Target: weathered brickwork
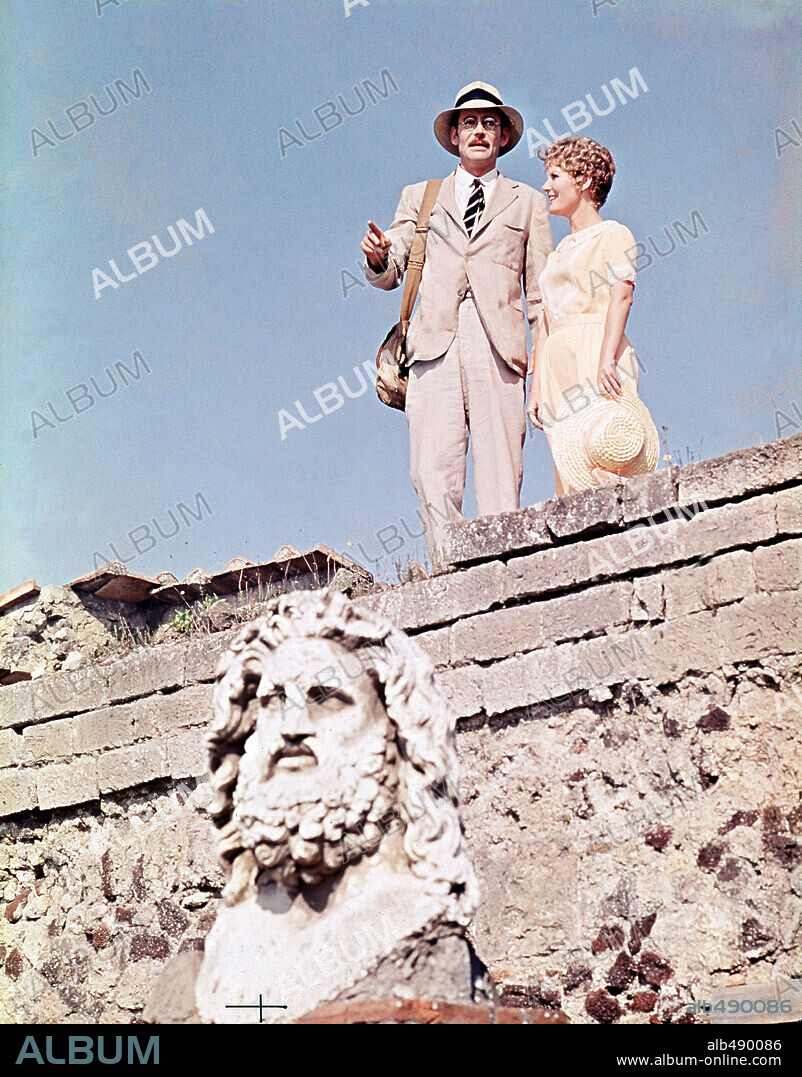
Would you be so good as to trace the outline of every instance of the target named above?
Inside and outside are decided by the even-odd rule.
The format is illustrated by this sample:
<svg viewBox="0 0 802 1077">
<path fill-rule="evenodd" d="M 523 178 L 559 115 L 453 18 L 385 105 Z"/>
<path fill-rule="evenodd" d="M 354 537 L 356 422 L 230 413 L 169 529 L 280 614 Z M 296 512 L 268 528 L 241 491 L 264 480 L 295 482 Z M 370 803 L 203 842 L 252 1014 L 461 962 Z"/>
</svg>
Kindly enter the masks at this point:
<svg viewBox="0 0 802 1077">
<path fill-rule="evenodd" d="M 678 1020 L 690 999 L 709 998 L 712 987 L 769 983 L 774 975 L 802 976 L 802 683 L 795 662 L 776 658 L 767 663 L 743 664 L 715 673 L 688 675 L 678 684 L 660 687 L 642 679 L 556 707 L 545 702 L 503 720 L 470 721 L 460 734 L 461 790 L 467 835 L 485 896 L 473 930 L 476 949 L 505 988 L 527 989 L 537 1005 L 547 1000 L 578 1022 L 618 1005 L 621 1020 L 643 1020 L 644 990 L 652 992 L 647 1011 L 662 1020 Z M 744 927 L 752 919 L 759 926 L 751 934 Z"/>
<path fill-rule="evenodd" d="M 160 969 L 169 957 L 189 949 L 200 949 L 213 923 L 223 881 L 214 851 L 213 828 L 204 811 L 209 799 L 209 785 L 194 780 L 153 782 L 136 792 L 97 798 L 91 807 L 18 815 L 2 824 L 0 848 L 0 1022 L 130 1022 L 138 1019 Z"/>
<path fill-rule="evenodd" d="M 363 598 L 362 604 L 412 633 L 433 659 L 438 680 L 457 714 L 465 824 L 486 898 L 475 926 L 475 942 L 508 1004 L 561 1009 L 576 1021 L 678 1020 L 684 1000 L 710 997 L 710 987 L 802 976 L 802 774 L 800 653 L 802 649 L 802 438 L 796 438 L 467 524 L 451 532 L 448 571 Z M 200 949 L 214 917 L 222 882 L 208 818 L 203 736 L 210 714 L 215 667 L 238 627 L 181 643 L 167 643 L 90 666 L 0 687 L 0 1021 L 134 1021 L 163 962 L 183 949 Z"/>
</svg>

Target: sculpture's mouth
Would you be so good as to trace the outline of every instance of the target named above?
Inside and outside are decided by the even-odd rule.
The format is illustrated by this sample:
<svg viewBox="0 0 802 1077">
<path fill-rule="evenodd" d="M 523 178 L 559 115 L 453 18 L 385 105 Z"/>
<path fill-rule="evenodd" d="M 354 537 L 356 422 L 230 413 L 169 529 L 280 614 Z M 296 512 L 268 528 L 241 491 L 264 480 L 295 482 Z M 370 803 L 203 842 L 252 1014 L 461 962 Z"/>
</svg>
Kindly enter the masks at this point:
<svg viewBox="0 0 802 1077">
<path fill-rule="evenodd" d="M 291 770 L 306 769 L 317 765 L 317 758 L 311 747 L 303 742 L 290 742 L 285 744 L 273 755 L 273 765 L 282 769 Z"/>
</svg>

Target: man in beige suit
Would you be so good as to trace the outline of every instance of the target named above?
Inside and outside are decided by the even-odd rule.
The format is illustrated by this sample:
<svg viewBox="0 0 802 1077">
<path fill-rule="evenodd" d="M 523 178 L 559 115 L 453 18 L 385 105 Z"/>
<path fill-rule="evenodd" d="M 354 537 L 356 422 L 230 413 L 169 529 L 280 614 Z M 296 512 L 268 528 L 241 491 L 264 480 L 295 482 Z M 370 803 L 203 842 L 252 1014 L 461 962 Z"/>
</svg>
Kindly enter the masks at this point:
<svg viewBox="0 0 802 1077">
<path fill-rule="evenodd" d="M 417 309 L 408 332 L 407 353 L 410 364 L 406 411 L 410 435 L 411 477 L 416 490 L 432 568 L 440 568 L 443 525 L 461 520 L 469 435 L 479 516 L 518 509 L 522 476 L 522 453 L 525 436 L 526 318 L 534 347 L 542 308 L 538 278 L 553 247 L 546 199 L 530 186 L 505 178 L 496 169 L 497 158 L 515 147 L 525 130 L 521 115 L 503 103 L 496 88 L 477 81 L 460 90 L 453 108 L 438 115 L 433 128 L 440 145 L 461 159 L 458 168 L 443 181 L 432 214 Z M 394 221 L 385 234 L 371 221 L 361 247 L 366 257 L 364 269 L 368 282 L 387 291 L 400 286 L 406 266 L 426 181 L 404 187 Z"/>
</svg>

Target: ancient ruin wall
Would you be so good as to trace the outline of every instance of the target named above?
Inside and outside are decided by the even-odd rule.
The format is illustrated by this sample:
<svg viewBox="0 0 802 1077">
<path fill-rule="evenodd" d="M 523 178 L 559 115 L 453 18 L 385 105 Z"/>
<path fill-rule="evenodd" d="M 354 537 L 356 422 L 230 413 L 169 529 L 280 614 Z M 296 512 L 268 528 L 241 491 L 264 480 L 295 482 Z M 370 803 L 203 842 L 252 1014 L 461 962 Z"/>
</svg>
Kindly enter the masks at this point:
<svg viewBox="0 0 802 1077">
<path fill-rule="evenodd" d="M 634 480 L 622 488 L 594 490 L 462 526 L 451 537 L 450 572 L 360 600 L 415 635 L 436 664 L 439 681 L 457 711 L 463 807 L 470 847 L 485 898 L 474 928 L 475 944 L 507 1000 L 562 1008 L 574 1021 L 678 1020 L 691 999 L 708 999 L 714 987 L 802 976 L 801 723 L 802 437 Z M 202 741 L 217 660 L 233 632 L 143 650 L 113 663 L 0 687 L 0 1012 L 4 1021 L 136 1021 L 156 975 L 169 956 L 202 944 L 214 918 L 222 883 L 207 817 Z"/>
</svg>

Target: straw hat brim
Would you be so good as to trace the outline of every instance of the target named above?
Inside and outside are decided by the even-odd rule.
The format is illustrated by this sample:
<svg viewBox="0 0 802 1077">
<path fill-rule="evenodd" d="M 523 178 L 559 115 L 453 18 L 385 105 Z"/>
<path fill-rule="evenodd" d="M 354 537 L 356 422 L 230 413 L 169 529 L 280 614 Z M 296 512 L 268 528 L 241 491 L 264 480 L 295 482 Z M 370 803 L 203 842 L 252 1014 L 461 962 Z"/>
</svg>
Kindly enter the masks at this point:
<svg viewBox="0 0 802 1077">
<path fill-rule="evenodd" d="M 589 429 L 604 418 L 612 418 L 622 409 L 641 423 L 644 431 L 643 447 L 637 456 L 619 469 L 618 474 L 626 478 L 654 471 L 659 459 L 659 437 L 654 423 L 646 406 L 628 386 L 624 384 L 622 397 L 611 400 L 600 397 L 577 413 L 572 410 L 573 402 L 564 404 L 558 411 L 553 422 L 546 429 L 555 466 L 569 486 L 576 491 L 598 485 L 591 471 L 599 465 L 592 462 L 585 447 L 585 436 Z"/>
<path fill-rule="evenodd" d="M 459 156 L 459 148 L 451 143 L 450 134 L 454 113 L 469 109 L 476 109 L 495 110 L 503 113 L 510 122 L 510 136 L 505 146 L 501 147 L 499 151 L 499 157 L 511 151 L 519 143 L 524 131 L 524 123 L 523 118 L 517 110 L 509 106 L 492 104 L 482 100 L 477 100 L 474 104 L 467 103 L 457 108 L 451 108 L 439 114 L 434 121 L 434 134 L 441 146 L 454 156 Z"/>
</svg>

